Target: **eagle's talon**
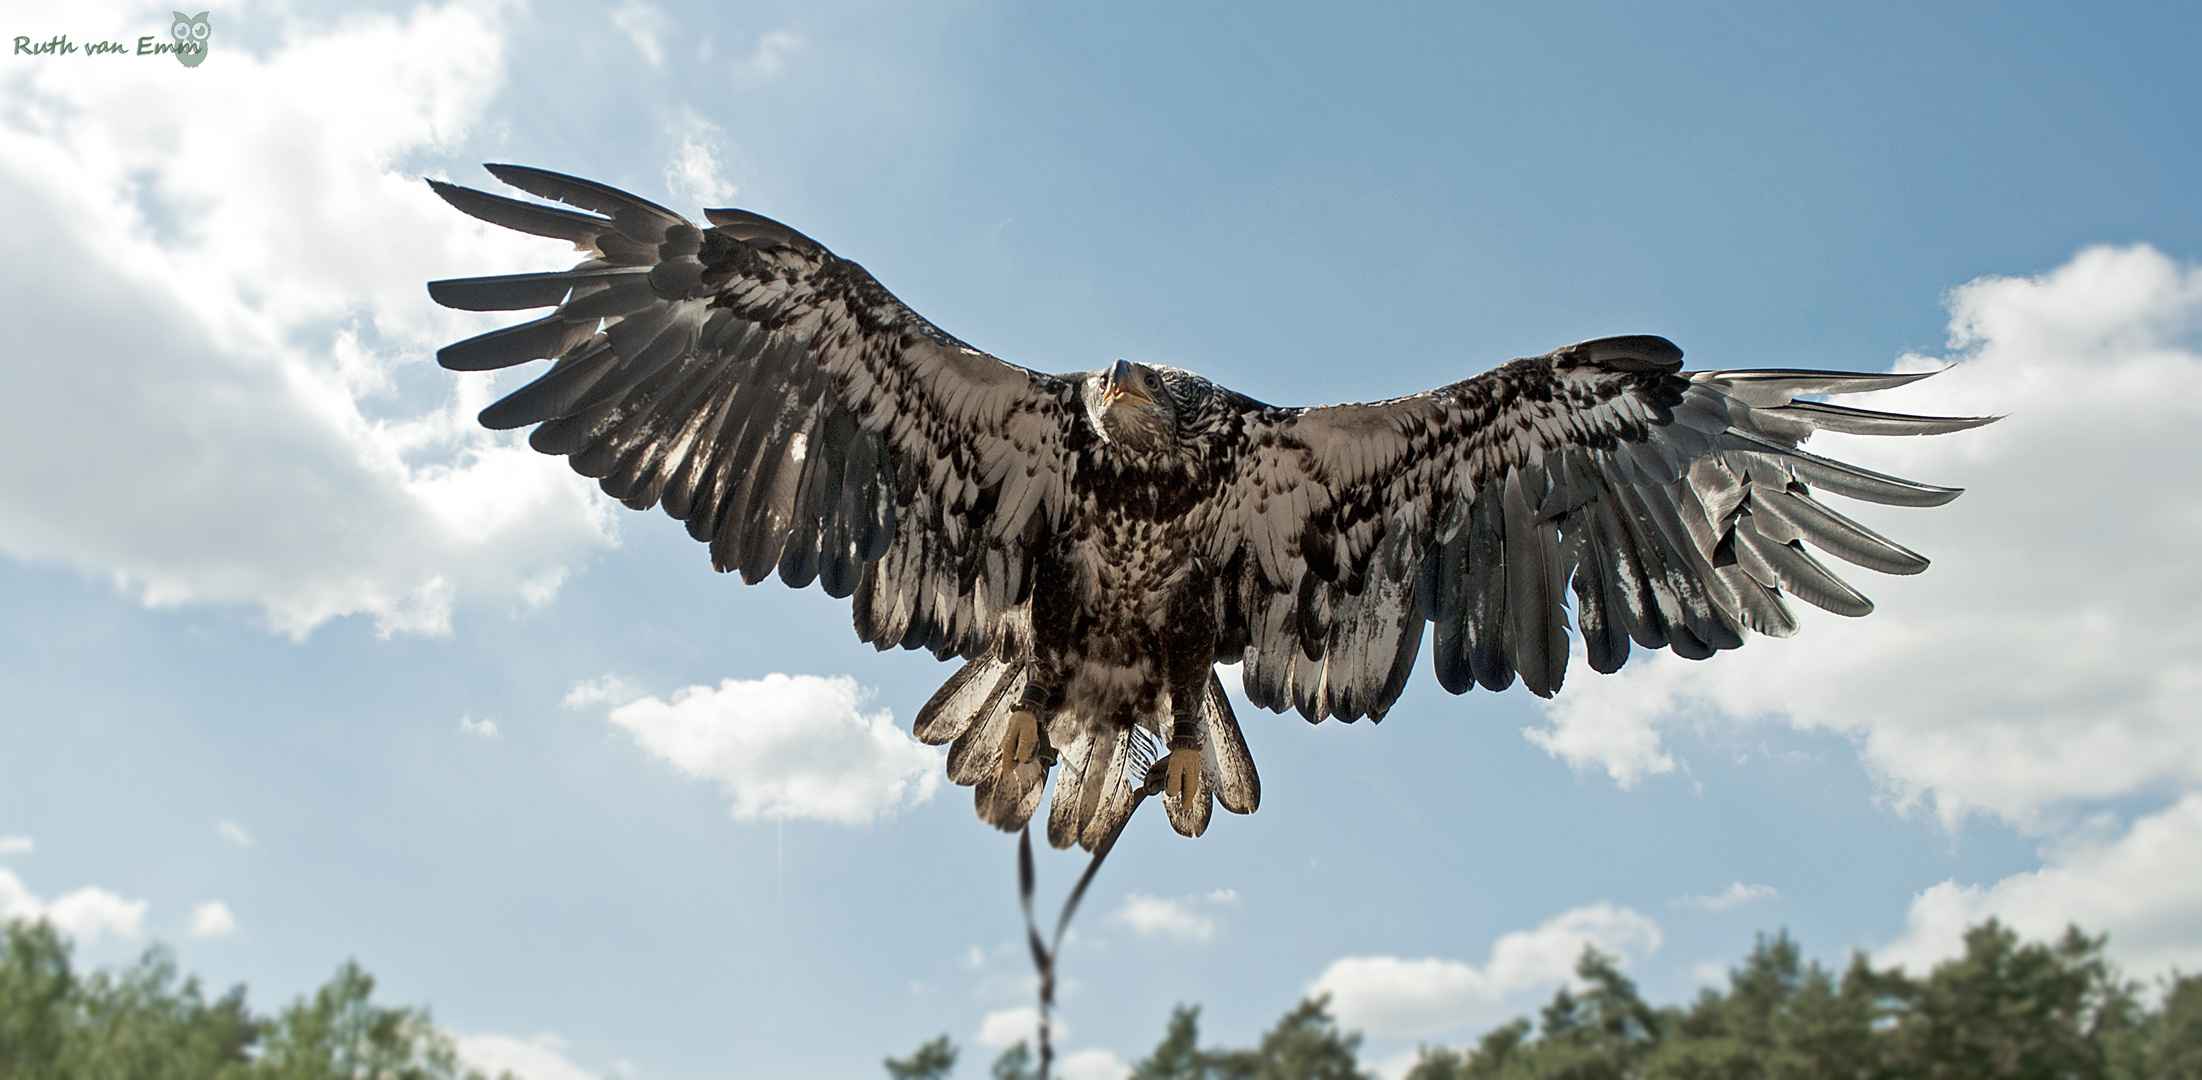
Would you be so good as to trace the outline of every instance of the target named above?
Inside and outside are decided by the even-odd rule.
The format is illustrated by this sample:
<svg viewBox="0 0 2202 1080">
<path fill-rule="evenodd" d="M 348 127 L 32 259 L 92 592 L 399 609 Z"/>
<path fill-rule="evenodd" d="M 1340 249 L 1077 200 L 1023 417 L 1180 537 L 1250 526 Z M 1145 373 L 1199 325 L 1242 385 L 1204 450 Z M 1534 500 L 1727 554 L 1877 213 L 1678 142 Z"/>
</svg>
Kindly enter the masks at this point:
<svg viewBox="0 0 2202 1080">
<path fill-rule="evenodd" d="M 1201 753 L 1197 748 L 1172 748 L 1166 760 L 1165 791 L 1182 804 L 1190 801 L 1198 794 L 1202 773 Z"/>
<path fill-rule="evenodd" d="M 1010 715 L 1010 729 L 1004 741 L 1001 772 L 1005 774 L 1020 766 L 1032 758 L 1039 745 L 1040 735 L 1037 712 L 1021 708 L 1012 711 Z"/>
</svg>

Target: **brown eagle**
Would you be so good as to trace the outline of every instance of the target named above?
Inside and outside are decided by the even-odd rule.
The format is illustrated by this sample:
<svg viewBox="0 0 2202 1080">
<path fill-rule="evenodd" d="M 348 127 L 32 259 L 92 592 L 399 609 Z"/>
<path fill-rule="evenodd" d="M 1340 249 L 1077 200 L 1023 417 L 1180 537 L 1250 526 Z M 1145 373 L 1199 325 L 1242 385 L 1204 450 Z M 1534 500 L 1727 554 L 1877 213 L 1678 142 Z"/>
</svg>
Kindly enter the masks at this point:
<svg viewBox="0 0 2202 1080">
<path fill-rule="evenodd" d="M 1058 770 L 1046 830 L 1054 846 L 1095 848 L 1121 829 L 1142 789 L 1160 793 L 1177 832 L 1200 836 L 1217 801 L 1238 814 L 1257 808 L 1258 777 L 1215 665 L 1241 661 L 1249 701 L 1311 720 L 1381 718 L 1401 693 L 1429 622 L 1436 679 L 1449 693 L 1522 684 L 1547 698 L 1560 688 L 1569 657 L 1569 593 L 1590 666 L 1610 674 L 1636 645 L 1698 659 L 1742 645 L 1748 630 L 1784 637 L 1797 629 L 1786 596 L 1853 617 L 1873 606 L 1804 547 L 1885 573 L 1917 574 L 1928 560 L 1823 505 L 1816 490 L 1889 505 L 1937 506 L 1960 493 L 1852 467 L 1798 448 L 1815 429 L 1873 435 L 1945 434 L 1993 419 L 1903 416 L 1805 400 L 1899 386 L 1922 376 L 1786 370 L 1681 371 L 1681 350 L 1660 336 L 1604 337 L 1518 360 L 1436 390 L 1384 402 L 1294 409 L 1267 405 L 1176 368 L 1120 361 L 1094 372 L 1043 375 L 976 350 L 913 313 L 863 269 L 787 226 L 744 210 L 705 210 L 708 228 L 634 195 L 573 177 L 508 164 L 489 167 L 506 184 L 576 210 L 429 182 L 456 209 L 500 226 L 572 242 L 588 257 L 570 270 L 431 282 L 436 302 L 474 312 L 552 308 L 547 316 L 442 348 L 442 366 L 471 372 L 551 359 L 551 369 L 480 413 L 490 429 L 537 425 L 530 439 L 636 511 L 659 505 L 709 546 L 714 568 L 851 598 L 861 639 L 966 661 L 914 720 L 916 738 L 950 746 L 948 777 L 973 787 L 980 818 L 1013 831 L 1035 814 L 1050 770 Z"/>
</svg>

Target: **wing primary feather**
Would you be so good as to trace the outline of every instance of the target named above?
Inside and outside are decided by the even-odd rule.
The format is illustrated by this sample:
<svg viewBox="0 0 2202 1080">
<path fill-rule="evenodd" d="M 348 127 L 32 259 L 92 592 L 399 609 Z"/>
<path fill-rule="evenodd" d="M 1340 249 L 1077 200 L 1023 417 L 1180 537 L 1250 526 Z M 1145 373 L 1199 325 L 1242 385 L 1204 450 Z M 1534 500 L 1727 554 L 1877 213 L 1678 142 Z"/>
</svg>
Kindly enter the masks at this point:
<svg viewBox="0 0 2202 1080">
<path fill-rule="evenodd" d="M 662 223 L 659 228 L 685 223 L 685 219 L 673 211 L 627 192 L 592 181 L 536 168 L 509 164 L 489 164 L 484 168 L 505 183 L 534 195 L 608 215 L 642 211 L 648 217 Z M 637 236 L 636 240 L 655 239 Z"/>
<path fill-rule="evenodd" d="M 432 281 L 427 286 L 432 299 L 442 306 L 469 311 L 506 311 L 555 306 L 564 301 L 577 285 L 595 284 L 605 279 L 641 273 L 633 269 L 616 268 L 502 275 Z"/>
<path fill-rule="evenodd" d="M 608 340 L 599 339 L 579 352 L 559 360 L 551 370 L 482 410 L 478 417 L 480 423 L 493 430 L 510 430 L 569 414 L 575 401 L 619 361 L 617 355 L 610 349 Z"/>
<path fill-rule="evenodd" d="M 543 318 L 488 332 L 445 347 L 437 353 L 438 363 L 449 370 L 464 371 L 496 370 L 534 360 L 560 357 L 595 335 L 595 325 L 571 323 L 555 313 Z"/>
<path fill-rule="evenodd" d="M 1813 486 L 1862 500 L 1889 505 L 1924 507 L 1944 505 L 1962 493 L 1962 489 L 1931 486 L 1883 474 L 1816 455 L 1795 447 L 1783 447 L 1740 431 L 1729 431 L 1716 441 L 1716 445 L 1774 456 L 1799 479 Z"/>
<path fill-rule="evenodd" d="M 1912 436 L 1945 434 L 1979 427 L 1995 421 L 2000 417 L 1939 417 L 1892 413 L 1817 402 L 1792 402 L 1786 405 L 1769 408 L 1762 411 L 1796 418 L 1819 430 L 1851 434 L 1885 436 Z"/>
<path fill-rule="evenodd" d="M 1464 693 L 1476 686 L 1475 669 L 1470 658 L 1469 605 L 1464 595 L 1469 591 L 1468 562 L 1469 530 L 1464 529 L 1427 556 L 1428 575 L 1435 580 L 1439 596 L 1432 619 L 1438 626 L 1433 645 L 1433 671 L 1441 686 L 1448 692 L 1456 695 Z"/>
<path fill-rule="evenodd" d="M 1539 697 L 1550 697 L 1558 688 L 1567 655 L 1563 631 L 1557 653 L 1557 673 L 1550 644 L 1556 612 L 1551 602 L 1556 552 L 1548 553 L 1544 533 L 1550 526 L 1538 526 L 1522 479 L 1524 470 L 1509 470 L 1499 502 L 1505 526 L 1505 559 L 1508 620 L 1504 642 L 1524 685 Z"/>
<path fill-rule="evenodd" d="M 855 429 L 844 410 L 829 406 L 823 409 L 811 438 L 809 455 L 804 464 L 793 528 L 779 569 L 782 582 L 794 588 L 805 588 L 818 577 L 827 554 L 824 546 L 835 511 L 846 464 L 847 437 Z"/>
<path fill-rule="evenodd" d="M 1754 509 L 1784 520 L 1817 547 L 1851 563 L 1890 574 L 1909 575 L 1924 571 L 1930 563 L 1925 557 L 1832 510 L 1810 497 L 1800 486 L 1787 491 L 1754 484 L 1749 497 Z"/>
<path fill-rule="evenodd" d="M 1494 481 L 1481 490 L 1471 511 L 1468 538 L 1467 591 L 1462 599 L 1468 614 L 1469 659 L 1478 683 L 1494 693 L 1511 686 L 1516 672 L 1505 648 L 1508 597 L 1504 515 L 1498 482 Z"/>
<path fill-rule="evenodd" d="M 591 248 L 598 236 L 612 230 L 612 223 L 606 219 L 559 208 L 521 201 L 435 180 L 429 180 L 432 190 L 456 209 L 485 222 L 525 233 L 568 241 L 583 249 Z"/>
<path fill-rule="evenodd" d="M 1577 600 L 1577 628 L 1584 641 L 1588 661 L 1593 669 L 1602 674 L 1613 674 L 1625 664 L 1628 653 L 1628 639 L 1624 629 L 1607 609 L 1607 597 L 1612 590 L 1606 579 L 1611 557 L 1603 548 L 1595 533 L 1586 531 L 1583 557 L 1577 563 L 1572 581 Z"/>
<path fill-rule="evenodd" d="M 1788 405 L 1800 396 L 1862 393 L 1894 388 L 1918 381 L 1935 373 L 1875 374 L 1788 369 L 1710 371 L 1693 373 L 1693 381 L 1714 383 L 1722 388 L 1728 396 L 1754 409 Z"/>
</svg>

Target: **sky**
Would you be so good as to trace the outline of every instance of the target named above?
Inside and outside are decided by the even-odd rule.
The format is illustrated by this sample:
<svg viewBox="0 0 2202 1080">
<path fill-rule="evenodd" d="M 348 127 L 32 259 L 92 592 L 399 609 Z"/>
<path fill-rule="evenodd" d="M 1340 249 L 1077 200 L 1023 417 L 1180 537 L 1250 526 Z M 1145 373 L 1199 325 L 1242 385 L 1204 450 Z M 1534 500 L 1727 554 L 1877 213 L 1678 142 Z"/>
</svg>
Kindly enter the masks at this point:
<svg viewBox="0 0 2202 1080">
<path fill-rule="evenodd" d="M 2193 5 L 1950 4 L 1397 6 L 250 2 L 214 6 L 202 65 L 135 51 L 168 32 L 171 4 L 4 2 L 0 41 L 69 39 L 76 53 L 9 52 L 0 66 L 1 347 L 0 500 L 0 916 L 53 919 L 89 965 L 123 963 L 157 942 L 215 987 L 242 982 L 266 1011 L 358 959 L 392 1003 L 426 1003 L 472 1061 L 539 1080 L 878 1075 L 879 1060 L 947 1032 L 974 1076 L 1032 1020 L 1011 837 L 984 827 L 907 724 L 950 667 L 856 643 L 843 602 L 720 576 L 672 520 L 628 511 L 473 413 L 527 376 L 445 373 L 433 350 L 499 321 L 433 306 L 425 280 L 567 266 L 565 245 L 481 226 L 435 200 L 423 177 L 495 189 L 483 161 L 580 173 L 687 212 L 732 204 L 782 219 L 857 262 L 940 327 L 1016 364 L 1067 372 L 1125 359 L 1182 366 L 1280 405 L 1389 398 L 1595 335 L 1664 334 L 1697 366 L 1946 371 L 1868 405 L 2007 419 L 1983 430 L 1917 441 L 1822 436 L 1814 450 L 1968 493 L 1942 509 L 1845 508 L 1936 561 L 1918 578 L 1848 575 L 1880 608 L 1857 622 L 1803 610 L 1804 633 L 1695 663 L 1641 653 L 1616 677 L 1577 668 L 1558 697 L 1440 691 L 1427 663 L 1380 728 L 1238 710 L 1263 781 L 1263 807 L 1188 842 L 1143 813 L 1102 870 L 1065 950 L 1057 1043 L 1075 1080 L 1121 1077 L 1180 1003 L 1199 1003 L 1208 1041 L 1244 1045 L 1304 994 L 1323 991 L 1387 1077 L 1422 1044 L 1462 1044 L 1550 996 L 1587 943 L 1617 955 L 1654 1001 L 1683 1002 L 1778 930 L 1830 965 L 1857 951 L 1922 972 L 1989 916 L 2041 937 L 2079 923 L 2137 980 L 2202 969 L 2202 611 L 2202 479 L 2190 441 L 2202 411 L 2202 85 Z M 1051 910 L 1083 861 L 1043 852 L 1040 900 Z"/>
</svg>

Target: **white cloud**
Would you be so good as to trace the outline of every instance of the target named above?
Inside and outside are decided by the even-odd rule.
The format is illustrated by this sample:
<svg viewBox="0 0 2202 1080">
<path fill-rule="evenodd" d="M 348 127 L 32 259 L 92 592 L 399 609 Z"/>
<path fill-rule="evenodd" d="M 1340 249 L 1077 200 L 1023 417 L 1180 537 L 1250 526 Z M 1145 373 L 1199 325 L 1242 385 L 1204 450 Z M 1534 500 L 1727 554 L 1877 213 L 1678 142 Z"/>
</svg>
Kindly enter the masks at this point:
<svg viewBox="0 0 2202 1080">
<path fill-rule="evenodd" d="M 1128 896 L 1116 917 L 1142 935 L 1168 937 L 1183 941 L 1206 941 L 1213 935 L 1214 921 L 1191 910 L 1186 901 L 1151 896 L 1135 892 Z"/>
<path fill-rule="evenodd" d="M 109 891 L 94 887 L 85 887 L 63 895 L 49 903 L 32 894 L 20 879 L 8 870 L 0 869 L 0 921 L 46 919 L 57 929 L 84 944 L 90 944 L 107 935 L 128 938 L 139 936 L 149 903 L 143 899 L 129 900 Z"/>
<path fill-rule="evenodd" d="M 193 910 L 189 933 L 193 938 L 220 938 L 230 936 L 236 930 L 236 923 L 233 915 L 224 902 L 218 901 L 209 901 L 197 905 Z"/>
<path fill-rule="evenodd" d="M 2046 829 L 2044 811 L 2076 802 L 2202 784 L 2202 731 L 2191 706 L 2202 686 L 2202 623 L 2170 614 L 2202 609 L 2202 565 L 2171 539 L 2202 532 L 2202 481 L 2184 450 L 2202 421 L 2202 361 L 2193 340 L 2202 319 L 2202 273 L 2146 247 L 2093 248 L 2040 278 L 1981 278 L 1950 294 L 1952 366 L 1934 379 L 1861 399 L 1869 407 L 1919 413 L 2008 415 L 1998 425 L 1957 435 L 1910 439 L 1821 436 L 1814 449 L 1890 473 L 1970 488 L 1956 503 L 1925 511 L 1845 504 L 1859 518 L 1938 560 L 1917 578 L 1851 574 L 1881 605 L 1875 615 L 1852 621 L 1801 608 L 1805 631 L 1794 640 L 1760 640 L 1704 663 L 1641 656 L 1616 677 L 1575 670 L 1532 739 L 1578 767 L 1601 767 L 1623 784 L 1671 766 L 1657 729 L 1672 722 L 1774 722 L 1847 736 L 1899 805 L 1931 805 L 1947 824 L 1984 811 L 2023 828 Z M 1907 355 L 1898 370 L 1932 370 L 1944 361 Z"/>
<path fill-rule="evenodd" d="M 1206 895 L 1177 898 L 1156 897 L 1137 891 L 1128 894 L 1114 917 L 1142 936 L 1170 938 L 1180 941 L 1207 941 L 1213 936 L 1216 926 L 1215 919 L 1200 908 L 1236 904 L 1239 898 L 1234 890 L 1218 889 Z"/>
<path fill-rule="evenodd" d="M 471 714 L 462 715 L 457 728 L 463 733 L 474 735 L 483 739 L 493 741 L 500 740 L 504 737 L 493 720 L 486 719 L 478 721 L 472 719 Z"/>
<path fill-rule="evenodd" d="M 1064 1080 L 1127 1080 L 1132 1071 L 1131 1066 L 1119 1059 L 1109 1049 L 1089 1048 L 1068 1054 L 1055 1066 Z"/>
<path fill-rule="evenodd" d="M 367 614 L 382 632 L 446 633 L 458 597 L 512 595 L 539 604 L 560 568 L 614 541 L 610 505 L 557 461 L 475 427 L 471 414 L 489 399 L 489 378 L 433 375 L 436 404 L 407 403 L 394 376 L 427 365 L 433 347 L 496 324 L 424 302 L 424 279 L 541 266 L 548 243 L 468 221 L 435 198 L 404 163 L 460 139 L 503 83 L 504 6 L 491 0 L 456 0 L 394 16 L 357 13 L 327 28 L 291 22 L 281 43 L 260 54 L 235 46 L 186 80 L 155 64 L 13 65 L 0 130 L 0 254 L 41 272 L 18 276 L 0 299 L 0 319 L 13 329 L 0 372 L 17 399 L 41 403 L 0 426 L 0 456 L 67 464 L 0 475 L 0 552 L 108 578 L 148 605 L 219 604 L 257 609 L 273 630 L 300 637 L 331 618 Z"/>
<path fill-rule="evenodd" d="M 1715 912 L 1727 911 L 1756 900 L 1777 898 L 1780 894 L 1774 887 L 1761 884 L 1747 885 L 1737 881 L 1718 894 L 1686 896 L 1671 901 L 1672 906 Z"/>
<path fill-rule="evenodd" d="M 644 696 L 641 690 L 625 678 L 616 674 L 607 674 L 596 679 L 577 682 L 561 702 L 561 707 L 572 709 L 586 708 L 597 704 L 623 705 Z"/>
<path fill-rule="evenodd" d="M 2041 869 L 2013 875 L 1986 887 L 1946 881 L 1917 894 L 1911 905 L 1903 937 L 1875 955 L 1878 961 L 1903 965 L 1921 974 L 1939 961 L 1962 953 L 1962 931 L 1993 916 L 2031 940 L 2055 940 L 2073 923 L 2090 933 L 2109 932 L 2108 954 L 2130 973 L 2146 975 L 2202 968 L 2202 930 L 2194 915 L 2202 909 L 2202 793 L 2190 793 L 2170 807 L 2139 819 L 2123 834 L 2107 840 L 2082 839 L 2049 849 Z"/>
<path fill-rule="evenodd" d="M 1649 663 L 1641 656 L 1619 677 L 1597 677 L 1588 670 L 1585 649 L 1578 637 L 1571 642 L 1570 672 L 1562 695 L 1544 707 L 1551 728 L 1524 727 L 1522 735 L 1535 745 L 1579 770 L 1595 765 L 1603 768 L 1621 789 L 1634 788 L 1645 776 L 1669 773 L 1676 768 L 1675 759 L 1663 749 L 1654 719 L 1674 710 L 1675 682 L 1682 669 Z"/>
<path fill-rule="evenodd" d="M 488 1077 L 497 1077 L 508 1072 L 520 1080 L 600 1080 L 601 1074 L 580 1067 L 565 1056 L 566 1043 L 556 1035 L 544 1033 L 525 1040 L 500 1034 L 477 1034 L 457 1037 L 457 1052 L 463 1063 Z"/>
<path fill-rule="evenodd" d="M 1603 903 L 1568 910 L 1532 930 L 1510 933 L 1495 941 L 1489 960 L 1481 969 L 1459 961 L 1438 958 L 1404 959 L 1392 956 L 1350 957 L 1333 962 L 1308 988 L 1308 994 L 1329 993 L 1332 1010 L 1342 1026 L 1380 1036 L 1422 1036 L 1497 1018 L 1506 1013 L 1508 996 L 1547 989 L 1570 980 L 1586 945 L 1626 959 L 1647 957 L 1657 950 L 1662 936 L 1656 922 L 1628 908 Z"/>
<path fill-rule="evenodd" d="M 651 69 L 661 68 L 665 57 L 661 37 L 677 32 L 677 24 L 664 10 L 644 0 L 623 0 L 613 12 L 612 20 L 615 27 L 625 33 Z"/>
<path fill-rule="evenodd" d="M 989 1012 L 982 1020 L 974 1041 L 981 1045 L 996 1048 L 1006 1048 L 1021 1041 L 1037 1049 L 1038 1011 L 1034 1006 L 1020 1006 Z M 1060 1042 L 1068 1038 L 1071 1028 L 1060 1016 L 1050 1016 L 1051 1042 Z"/>
<path fill-rule="evenodd" d="M 940 783 L 945 752 L 920 744 L 893 723 L 890 712 L 859 713 L 864 694 L 852 678 L 772 674 L 759 680 L 724 680 L 719 687 L 691 686 L 676 692 L 669 702 L 648 696 L 611 709 L 610 718 L 650 753 L 689 775 L 717 780 L 733 797 L 736 818 L 808 818 L 844 824 L 863 824 L 929 800 Z"/>
<path fill-rule="evenodd" d="M 216 825 L 216 833 L 220 838 L 241 848 L 252 848 L 258 846 L 255 838 L 241 825 L 233 821 L 224 820 Z"/>
<path fill-rule="evenodd" d="M 691 113 L 687 118 L 680 146 L 666 169 L 667 187 L 678 196 L 711 207 L 725 206 L 735 198 L 738 187 L 727 179 L 721 159 L 722 141 L 718 127 Z"/>
<path fill-rule="evenodd" d="M 35 849 L 35 843 L 30 837 L 12 836 L 0 837 L 0 856 L 5 856 L 32 853 Z"/>
</svg>

